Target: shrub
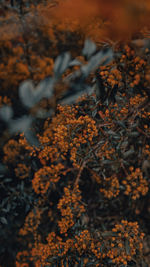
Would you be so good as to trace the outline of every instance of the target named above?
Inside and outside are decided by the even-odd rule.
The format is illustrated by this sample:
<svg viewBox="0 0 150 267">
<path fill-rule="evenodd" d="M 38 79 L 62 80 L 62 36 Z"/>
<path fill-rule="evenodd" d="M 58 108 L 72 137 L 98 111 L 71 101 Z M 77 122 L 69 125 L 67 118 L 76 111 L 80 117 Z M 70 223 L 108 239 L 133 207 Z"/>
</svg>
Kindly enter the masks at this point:
<svg viewBox="0 0 150 267">
<path fill-rule="evenodd" d="M 30 5 L 32 1 L 25 3 L 21 0 L 22 6 L 12 10 L 6 2 L 7 10 L 2 20 L 3 27 L 0 44 L 0 53 L 2 60 L 0 66 L 0 75 L 1 85 L 4 90 L 0 97 L 1 141 L 0 190 L 1 198 L 0 235 L 2 244 L 0 252 L 0 265 L 6 266 L 28 266 L 136 266 L 146 263 L 146 258 L 144 253 L 145 235 L 149 235 L 148 225 L 149 221 L 149 178 L 150 158 L 149 101 L 150 97 L 149 88 L 149 40 L 145 38 L 145 33 L 139 32 L 139 39 L 130 38 L 125 42 L 119 41 L 115 43 L 111 41 L 102 47 L 101 39 L 99 46 L 87 38 L 81 50 L 84 38 L 95 23 L 92 35 L 98 31 L 100 21 L 95 9 L 89 14 L 90 0 L 84 13 L 94 17 L 90 26 L 84 16 L 82 26 L 79 31 L 79 24 L 82 12 L 79 12 L 78 20 L 72 20 L 66 31 L 64 28 L 67 22 L 60 24 L 62 17 L 63 10 L 67 12 L 69 1 L 60 4 L 52 13 L 52 22 L 48 19 L 47 15 L 51 7 L 50 1 L 44 4 Z M 16 31 L 16 36 L 12 35 L 7 24 L 6 19 L 14 22 L 13 26 Z M 99 1 L 98 7 L 102 5 L 104 14 L 102 18 L 108 19 L 109 9 Z M 119 25 L 114 23 L 117 37 L 121 38 Z M 124 18 L 128 1 L 124 1 L 124 9 L 119 9 Z M 111 19 L 114 20 L 118 7 L 115 0 L 116 11 L 113 10 Z M 110 37 L 110 27 L 104 28 L 104 32 Z M 46 22 L 40 24 L 45 13 Z M 147 13 L 149 13 L 149 5 L 146 1 Z M 39 16 L 39 21 L 36 26 L 37 19 L 36 12 Z M 131 31 L 136 32 L 136 24 Z M 72 36 L 79 41 L 75 44 L 74 40 Z M 19 31 L 22 22 L 23 31 Z M 137 6 L 138 11 L 141 12 L 141 7 Z M 143 19 L 140 25 L 144 25 Z M 135 0 L 133 5 L 137 4 Z"/>
</svg>

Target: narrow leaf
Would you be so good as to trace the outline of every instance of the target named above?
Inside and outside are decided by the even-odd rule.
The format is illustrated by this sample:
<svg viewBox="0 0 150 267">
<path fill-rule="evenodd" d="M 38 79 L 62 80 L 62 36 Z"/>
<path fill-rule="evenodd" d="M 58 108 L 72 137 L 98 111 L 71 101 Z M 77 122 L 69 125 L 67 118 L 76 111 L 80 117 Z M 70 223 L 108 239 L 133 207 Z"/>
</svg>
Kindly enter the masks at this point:
<svg viewBox="0 0 150 267">
<path fill-rule="evenodd" d="M 32 121 L 32 118 L 28 116 L 24 116 L 20 118 L 15 120 L 11 120 L 11 122 L 9 126 L 9 129 L 11 133 L 22 132 L 28 131 L 26 130 L 29 129 L 31 125 Z"/>
<path fill-rule="evenodd" d="M 127 255 L 130 255 L 130 247 L 129 242 L 126 238 L 125 243 L 125 247 Z"/>
<path fill-rule="evenodd" d="M 33 146 L 39 147 L 40 145 L 40 143 L 36 136 L 31 130 L 28 129 L 25 131 L 24 132 L 25 137 L 29 143 Z"/>
<path fill-rule="evenodd" d="M 112 60 L 113 56 L 113 53 L 111 49 L 110 48 L 107 52 L 103 52 L 103 51 L 98 52 L 93 56 L 91 58 L 88 63 L 89 64 L 83 65 L 81 69 L 83 74 L 87 77 L 91 72 L 95 70 L 98 66 L 107 64 L 108 63 Z"/>
<path fill-rule="evenodd" d="M 11 107 L 7 106 L 2 106 L 4 107 L 0 108 L 0 117 L 6 122 L 8 122 L 13 116 L 13 111 Z"/>
<path fill-rule="evenodd" d="M 31 108 L 34 104 L 34 85 L 32 81 L 31 80 L 27 80 L 27 81 L 22 82 L 19 87 L 19 96 L 22 102 L 26 107 Z"/>
<path fill-rule="evenodd" d="M 69 64 L 71 57 L 71 56 L 69 52 L 67 52 L 63 54 L 58 56 L 55 61 L 54 68 L 54 70 L 55 76 L 59 76 L 66 70 L 69 65 Z"/>
<path fill-rule="evenodd" d="M 3 224 L 7 225 L 5 224 L 8 224 L 7 220 L 5 219 L 7 218 L 1 217 L 0 216 L 0 220 Z"/>
<path fill-rule="evenodd" d="M 85 42 L 84 47 L 82 51 L 82 54 L 88 58 L 91 56 L 92 56 L 92 55 L 96 50 L 96 44 L 89 39 L 88 38 Z"/>
<path fill-rule="evenodd" d="M 78 66 L 82 65 L 81 61 L 80 61 L 76 59 L 75 59 L 69 63 L 69 67 Z"/>
</svg>

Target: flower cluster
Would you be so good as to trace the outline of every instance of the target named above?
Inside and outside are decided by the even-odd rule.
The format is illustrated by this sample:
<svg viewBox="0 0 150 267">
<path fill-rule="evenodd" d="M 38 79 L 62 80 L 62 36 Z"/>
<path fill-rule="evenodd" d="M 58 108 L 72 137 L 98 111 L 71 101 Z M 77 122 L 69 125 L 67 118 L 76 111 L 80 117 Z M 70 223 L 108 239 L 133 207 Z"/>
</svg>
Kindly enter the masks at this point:
<svg viewBox="0 0 150 267">
<path fill-rule="evenodd" d="M 0 98 L 0 107 L 2 107 L 4 105 L 9 105 L 10 107 L 11 104 L 11 102 L 10 98 L 9 98 L 6 96 L 2 97 L 1 95 Z"/>
<path fill-rule="evenodd" d="M 17 267 L 29 267 L 29 265 L 26 261 L 28 260 L 29 255 L 28 251 L 25 250 L 25 251 L 18 252 L 16 259 L 16 264 L 15 262 L 16 266 Z"/>
<path fill-rule="evenodd" d="M 36 172 L 35 172 L 34 176 L 32 180 L 32 184 L 34 191 L 38 194 L 42 194 L 46 193 L 48 189 L 51 185 L 51 184 L 56 183 L 58 182 L 60 178 L 60 173 L 61 175 L 62 171 L 64 168 L 63 164 L 59 163 L 57 165 L 53 165 L 53 163 L 50 167 L 48 166 L 44 166 Z"/>
<path fill-rule="evenodd" d="M 33 148 L 28 144 L 26 139 L 22 136 L 21 136 L 19 140 L 10 139 L 4 146 L 3 149 L 4 155 L 3 162 L 8 165 L 13 167 L 14 172 L 17 178 L 22 179 L 29 178 L 31 175 L 31 166 L 29 150 L 30 152 L 30 153 L 34 151 L 34 148 Z M 24 142 L 23 143 L 23 138 L 26 141 Z"/>
<path fill-rule="evenodd" d="M 139 227 L 137 222 L 129 222 L 125 220 L 122 220 L 120 224 L 116 224 L 112 231 L 112 232 L 116 234 L 112 237 L 111 244 L 111 249 L 107 252 L 107 256 L 111 258 L 113 263 L 119 264 L 122 263 L 126 265 L 132 258 L 132 256 L 136 254 L 138 249 L 138 252 L 141 252 L 143 247 L 142 241 L 144 236 L 144 233 L 139 233 Z"/>
<path fill-rule="evenodd" d="M 138 168 L 135 169 L 131 166 L 129 169 L 131 173 L 124 179 L 123 178 L 122 183 L 125 187 L 125 191 L 124 194 L 126 195 L 130 195 L 133 200 L 135 200 L 141 196 L 142 195 L 146 195 L 149 189 L 147 180 L 143 178 L 143 176 L 142 171 Z"/>
<path fill-rule="evenodd" d="M 61 198 L 58 204 L 58 209 L 60 210 L 62 218 L 59 222 L 58 220 L 58 225 L 60 229 L 60 233 L 67 233 L 68 229 L 70 229 L 74 224 L 74 218 L 80 218 L 81 214 L 85 212 L 85 209 L 83 204 L 81 204 L 81 193 L 77 185 L 72 192 L 72 190 L 70 190 L 70 185 L 67 189 L 67 187 L 64 188 L 64 194 L 63 198 Z"/>
<path fill-rule="evenodd" d="M 44 148 L 39 154 L 40 161 L 44 163 L 44 158 L 46 163 L 49 159 L 49 156 L 52 162 L 60 157 L 63 159 L 65 159 L 68 152 L 70 149 L 71 159 L 75 165 L 76 163 L 76 153 L 80 146 L 89 142 L 91 143 L 94 137 L 98 135 L 98 131 L 97 131 L 95 123 L 96 123 L 93 119 L 88 116 L 81 116 L 77 118 L 78 106 L 73 107 L 69 106 L 60 106 L 59 104 L 58 109 L 59 114 L 55 116 L 49 125 L 48 120 L 45 124 L 43 136 L 40 139 L 41 143 L 46 145 Z M 51 144 L 51 147 L 48 147 L 48 144 Z"/>
<path fill-rule="evenodd" d="M 26 166 L 26 165 L 22 163 L 18 163 L 17 167 L 15 169 L 15 173 L 18 178 L 23 179 L 24 179 L 30 176 L 30 172 L 31 168 L 30 166 Z"/>
<path fill-rule="evenodd" d="M 109 147 L 112 145 L 107 141 L 105 141 L 104 145 L 103 143 L 98 153 L 97 154 L 101 160 L 103 158 L 108 159 L 113 159 L 115 151 L 116 150 L 112 147 Z"/>
<path fill-rule="evenodd" d="M 120 192 L 119 187 L 119 183 L 118 178 L 114 176 L 114 177 L 105 178 L 105 180 L 103 182 L 103 187 L 105 188 L 100 188 L 100 192 L 102 192 L 106 198 L 107 197 L 109 199 L 113 197 L 117 197 L 118 196 Z"/>
<path fill-rule="evenodd" d="M 26 218 L 23 226 L 20 230 L 20 232 L 19 230 L 20 235 L 24 236 L 28 234 L 30 232 L 34 234 L 34 237 L 36 237 L 36 232 L 37 228 L 40 223 L 40 222 L 42 211 L 41 212 L 38 208 L 34 208 L 34 210 L 29 212 Z"/>
<path fill-rule="evenodd" d="M 15 161 L 18 156 L 19 158 L 21 148 L 20 147 L 18 144 L 18 142 L 13 139 L 10 139 L 5 145 L 3 148 L 4 154 L 5 155 L 4 158 L 4 162 L 10 163 L 8 162 L 13 162 Z"/>
<path fill-rule="evenodd" d="M 61 263 L 63 265 L 65 261 L 72 263 L 77 260 L 80 260 L 84 254 L 84 266 L 86 266 L 86 263 L 95 263 L 95 266 L 100 266 L 98 265 L 107 266 L 104 264 L 114 264 L 114 263 L 121 267 L 121 263 L 126 265 L 134 259 L 135 254 L 141 255 L 143 247 L 143 241 L 144 233 L 139 232 L 139 226 L 137 222 L 129 222 L 126 220 L 122 220 L 120 224 L 115 224 L 114 228 L 110 231 L 99 232 L 95 240 L 92 233 L 87 229 L 80 231 L 76 234 L 75 234 L 70 238 L 65 239 L 57 235 L 53 232 L 49 233 L 46 239 L 46 243 L 41 243 L 40 240 L 35 242 L 34 246 L 30 249 L 30 253 L 24 251 L 17 253 L 17 264 L 24 262 L 27 257 L 32 262 L 34 262 L 36 267 L 43 266 L 47 266 L 47 261 L 49 264 L 48 266 L 52 266 L 57 263 L 57 264 Z"/>
<path fill-rule="evenodd" d="M 150 155 L 150 145 L 146 144 L 148 145 L 145 145 L 144 149 L 143 147 L 143 153 L 145 157 L 146 155 L 149 159 Z M 146 128 L 147 128 L 147 127 L 146 126 Z"/>
<path fill-rule="evenodd" d="M 104 85 L 106 86 L 110 86 L 112 89 L 116 85 L 120 87 L 122 84 L 122 77 L 121 73 L 118 69 L 114 67 L 115 68 L 111 67 L 113 68 L 108 67 L 108 68 L 102 66 L 100 67 L 100 71 L 99 73 L 102 78 L 103 82 L 104 80 Z"/>
<path fill-rule="evenodd" d="M 84 230 L 82 231 L 77 235 L 75 235 L 75 247 L 79 254 L 80 255 L 84 254 L 82 253 L 87 253 L 89 249 L 90 243 L 91 245 L 92 237 L 89 231 L 88 230 Z"/>
</svg>

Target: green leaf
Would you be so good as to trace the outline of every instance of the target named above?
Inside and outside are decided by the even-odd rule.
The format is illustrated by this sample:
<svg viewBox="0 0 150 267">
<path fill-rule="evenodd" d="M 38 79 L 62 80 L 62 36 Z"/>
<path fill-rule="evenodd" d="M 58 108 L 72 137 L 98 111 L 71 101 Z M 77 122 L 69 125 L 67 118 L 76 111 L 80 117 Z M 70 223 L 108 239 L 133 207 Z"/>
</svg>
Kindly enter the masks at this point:
<svg viewBox="0 0 150 267">
<path fill-rule="evenodd" d="M 3 224 L 7 225 L 8 223 L 6 219 L 7 218 L 1 217 L 0 216 L 0 220 Z"/>
<path fill-rule="evenodd" d="M 130 255 L 130 247 L 129 242 L 126 238 L 125 243 L 125 247 L 127 256 L 128 255 Z"/>
<path fill-rule="evenodd" d="M 96 50 L 96 44 L 89 39 L 88 38 L 85 42 L 84 47 L 82 51 L 82 54 L 88 58 L 93 55 Z"/>
<path fill-rule="evenodd" d="M 129 133 L 128 136 L 133 137 L 138 137 L 139 136 L 139 132 L 134 132 L 136 131 Z"/>
<path fill-rule="evenodd" d="M 132 149 L 127 151 L 123 154 L 123 158 L 126 158 L 130 156 L 136 152 Z"/>
<path fill-rule="evenodd" d="M 54 68 L 54 72 L 56 77 L 58 77 L 62 75 L 69 65 L 71 57 L 70 53 L 68 52 L 64 53 L 63 54 L 58 56 L 55 61 Z"/>
</svg>

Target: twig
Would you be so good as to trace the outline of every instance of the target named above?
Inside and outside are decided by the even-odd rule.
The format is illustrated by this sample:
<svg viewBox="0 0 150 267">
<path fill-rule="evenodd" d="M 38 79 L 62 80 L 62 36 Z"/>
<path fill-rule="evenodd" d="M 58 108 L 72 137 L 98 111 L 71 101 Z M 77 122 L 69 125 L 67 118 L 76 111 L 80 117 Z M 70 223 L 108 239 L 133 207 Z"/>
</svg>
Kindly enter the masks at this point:
<svg viewBox="0 0 150 267">
<path fill-rule="evenodd" d="M 149 138 L 150 136 L 148 135 L 143 131 L 141 131 L 143 130 L 138 127 L 136 127 L 137 131 L 143 134 L 144 135 Z"/>
<path fill-rule="evenodd" d="M 127 171 L 124 166 L 123 162 L 121 162 L 121 166 L 123 169 L 127 177 L 129 175 Z"/>
<path fill-rule="evenodd" d="M 76 187 L 79 182 L 80 177 L 83 170 L 85 166 L 88 161 L 89 160 L 85 160 L 85 162 L 84 160 L 80 168 L 77 176 L 74 184 L 74 189 Z"/>
</svg>

